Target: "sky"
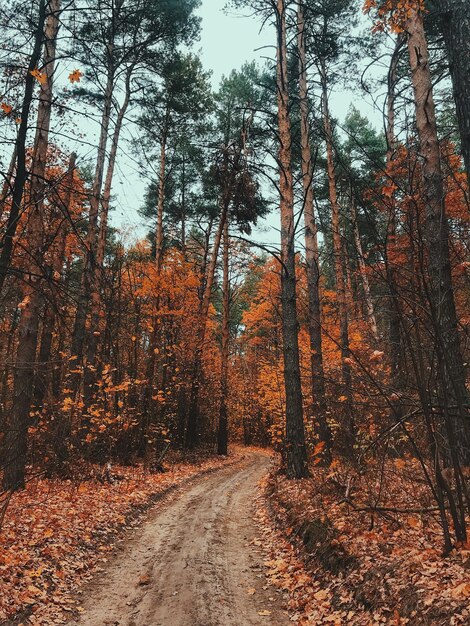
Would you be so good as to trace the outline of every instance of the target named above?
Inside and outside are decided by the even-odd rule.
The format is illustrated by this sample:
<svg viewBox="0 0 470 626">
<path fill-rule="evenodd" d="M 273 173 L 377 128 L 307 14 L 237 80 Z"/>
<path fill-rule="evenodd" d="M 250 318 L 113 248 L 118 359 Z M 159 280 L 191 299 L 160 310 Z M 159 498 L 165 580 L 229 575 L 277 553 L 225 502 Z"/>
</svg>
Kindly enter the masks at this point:
<svg viewBox="0 0 470 626">
<path fill-rule="evenodd" d="M 232 69 L 238 69 L 247 61 L 263 62 L 263 56 L 272 56 L 275 51 L 272 47 L 273 37 L 269 27 L 260 32 L 260 25 L 256 18 L 244 16 L 241 12 L 232 9 L 228 12 L 224 11 L 226 0 L 203 0 L 198 12 L 202 19 L 202 30 L 200 40 L 194 45 L 194 49 L 199 55 L 206 70 L 212 70 L 212 86 L 216 90 L 222 77 L 229 74 Z M 121 170 L 116 172 L 117 176 L 114 192 L 116 209 L 111 218 L 113 224 L 129 232 L 129 238 L 145 236 L 146 228 L 137 212 L 142 203 L 147 181 L 139 178 L 138 172 L 133 164 L 121 158 Z M 260 236 L 264 239 L 273 237 L 265 233 Z M 266 224 L 263 229 L 270 230 L 272 223 Z M 263 46 L 270 46 L 261 50 Z"/>
<path fill-rule="evenodd" d="M 232 69 L 239 69 L 242 64 L 247 61 L 261 61 L 263 56 L 272 56 L 274 52 L 272 45 L 273 39 L 271 28 L 267 27 L 260 32 L 261 23 L 254 17 L 249 17 L 248 11 L 243 12 L 232 9 L 225 11 L 226 0 L 204 0 L 198 12 L 202 18 L 201 53 L 201 59 L 205 67 L 213 71 L 213 87 L 217 87 L 223 75 L 229 74 Z"/>
<path fill-rule="evenodd" d="M 268 25 L 261 30 L 260 21 L 254 16 L 250 16 L 248 11 L 225 10 L 226 0 L 203 0 L 198 12 L 202 19 L 202 29 L 200 41 L 195 44 L 194 49 L 199 55 L 206 70 L 212 70 L 212 86 L 216 90 L 223 75 L 227 75 L 234 69 L 239 69 L 245 62 L 254 60 L 261 63 L 267 58 L 273 58 L 275 51 L 273 45 L 275 41 L 273 29 Z M 147 181 L 141 178 L 135 165 L 124 158 L 118 166 L 117 177 L 114 191 L 116 209 L 112 218 L 112 223 L 128 231 L 130 239 L 146 236 L 146 228 L 137 212 L 142 203 Z M 381 120 L 366 101 L 357 102 L 357 96 L 341 87 L 331 93 L 331 105 L 333 114 L 341 120 L 345 118 L 352 102 L 368 115 L 378 125 Z M 253 237 L 261 242 L 277 244 L 279 237 L 277 230 L 278 215 L 270 215 L 254 232 Z"/>
</svg>

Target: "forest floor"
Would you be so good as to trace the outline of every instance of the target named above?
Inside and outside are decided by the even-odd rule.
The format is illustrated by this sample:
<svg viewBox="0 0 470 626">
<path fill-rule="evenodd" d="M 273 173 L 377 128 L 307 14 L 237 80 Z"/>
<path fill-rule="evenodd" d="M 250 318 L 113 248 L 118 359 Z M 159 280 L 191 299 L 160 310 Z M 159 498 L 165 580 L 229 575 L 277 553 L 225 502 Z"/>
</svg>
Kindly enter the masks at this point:
<svg viewBox="0 0 470 626">
<path fill-rule="evenodd" d="M 163 507 L 157 506 L 138 533 L 126 544 L 115 559 L 83 591 L 83 612 L 78 620 L 69 623 L 84 626 L 97 626 L 103 624 L 126 626 L 231 626 L 235 624 L 250 626 L 272 624 L 282 626 L 289 623 L 281 592 L 267 585 L 264 573 L 264 553 L 257 545 L 257 530 L 253 516 L 253 498 L 258 482 L 269 466 L 270 457 L 259 453 L 247 452 L 241 462 L 198 479 L 187 489 L 171 494 Z"/>
<path fill-rule="evenodd" d="M 371 514 L 354 508 L 354 502 L 369 502 L 374 490 L 366 476 L 349 489 L 351 501 L 345 502 L 343 493 L 347 468 L 336 467 L 328 472 L 316 467 L 311 478 L 293 482 L 279 474 L 272 455 L 262 450 L 235 448 L 227 459 L 196 457 L 190 463 L 175 459 L 166 474 L 146 474 L 142 468 L 113 468 L 119 479 L 106 484 L 92 477 L 71 481 L 38 481 L 12 498 L 0 537 L 0 626 L 239 626 L 288 625 L 377 626 L 381 625 L 452 626 L 470 623 L 470 547 L 463 546 L 444 560 L 440 552 L 439 526 L 434 514 Z M 429 507 L 424 487 L 412 482 L 416 467 L 392 462 L 383 475 L 388 498 L 404 507 Z"/>
<path fill-rule="evenodd" d="M 285 592 L 267 584 L 265 563 L 267 556 L 256 534 L 258 530 L 253 508 L 259 479 L 267 474 L 273 456 L 261 450 L 233 448 L 229 458 L 194 458 L 189 461 L 174 459 L 166 474 L 147 474 L 140 468 L 112 468 L 117 480 L 104 483 L 92 476 L 75 477 L 74 481 L 31 480 L 25 491 L 13 495 L 0 534 L 0 626 L 50 626 L 56 624 L 135 626 L 209 626 L 274 624 L 281 626 L 288 623 Z"/>
</svg>

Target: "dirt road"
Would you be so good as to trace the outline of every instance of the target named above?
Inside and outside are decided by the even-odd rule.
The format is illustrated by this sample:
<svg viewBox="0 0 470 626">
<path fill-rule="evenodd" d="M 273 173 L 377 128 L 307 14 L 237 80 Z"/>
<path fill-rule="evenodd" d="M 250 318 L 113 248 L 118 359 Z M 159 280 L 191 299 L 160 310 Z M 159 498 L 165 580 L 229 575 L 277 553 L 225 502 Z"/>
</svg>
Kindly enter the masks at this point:
<svg viewBox="0 0 470 626">
<path fill-rule="evenodd" d="M 257 483 L 267 468 L 269 461 L 267 457 L 249 453 L 242 462 L 197 479 L 188 487 L 174 493 L 164 505 L 157 505 L 143 526 L 109 565 L 84 591 L 84 612 L 78 622 L 70 622 L 82 626 L 114 625 L 114 626 L 283 626 L 290 622 L 281 607 L 283 598 L 272 588 L 267 588 L 262 566 L 263 557 L 252 543 L 257 534 L 252 515 L 252 505 Z"/>
</svg>

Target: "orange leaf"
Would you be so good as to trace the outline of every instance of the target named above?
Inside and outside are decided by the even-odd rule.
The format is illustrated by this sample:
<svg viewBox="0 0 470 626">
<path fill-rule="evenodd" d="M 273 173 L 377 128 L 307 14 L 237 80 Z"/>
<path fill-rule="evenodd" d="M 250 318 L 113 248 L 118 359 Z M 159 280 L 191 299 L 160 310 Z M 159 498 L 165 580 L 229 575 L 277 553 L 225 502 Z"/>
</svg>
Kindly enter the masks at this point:
<svg viewBox="0 0 470 626">
<path fill-rule="evenodd" d="M 75 69 L 74 71 L 69 74 L 69 80 L 72 84 L 76 82 L 80 82 L 81 78 L 83 75 L 83 74 L 79 69 Z"/>
<path fill-rule="evenodd" d="M 3 103 L 0 105 L 5 115 L 9 115 L 10 114 L 12 110 L 12 106 L 7 104 L 8 103 Z"/>
<path fill-rule="evenodd" d="M 47 77 L 45 73 L 40 71 L 37 67 L 36 69 L 32 70 L 30 73 L 41 85 L 45 84 L 47 80 Z"/>
</svg>

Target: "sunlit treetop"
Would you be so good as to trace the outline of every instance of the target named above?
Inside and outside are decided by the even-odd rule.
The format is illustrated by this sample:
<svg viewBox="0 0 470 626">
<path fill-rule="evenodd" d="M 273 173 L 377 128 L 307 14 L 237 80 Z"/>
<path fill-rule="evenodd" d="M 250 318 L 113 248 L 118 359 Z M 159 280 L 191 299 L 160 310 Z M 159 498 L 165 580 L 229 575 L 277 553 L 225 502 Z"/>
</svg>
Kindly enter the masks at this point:
<svg viewBox="0 0 470 626">
<path fill-rule="evenodd" d="M 365 0 L 363 9 L 364 13 L 368 14 L 376 18 L 373 29 L 374 32 L 381 32 L 386 30 L 390 30 L 395 33 L 403 32 L 407 21 L 411 16 L 414 11 L 425 11 L 425 0 Z"/>
</svg>

